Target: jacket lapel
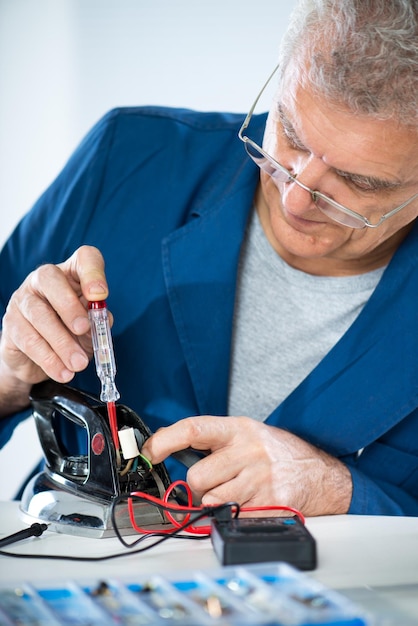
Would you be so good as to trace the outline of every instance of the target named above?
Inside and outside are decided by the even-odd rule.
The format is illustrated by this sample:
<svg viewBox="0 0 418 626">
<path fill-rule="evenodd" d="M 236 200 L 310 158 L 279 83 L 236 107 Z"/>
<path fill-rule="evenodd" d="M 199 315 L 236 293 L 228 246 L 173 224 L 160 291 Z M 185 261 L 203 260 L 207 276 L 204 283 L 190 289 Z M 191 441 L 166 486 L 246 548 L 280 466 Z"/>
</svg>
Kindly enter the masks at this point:
<svg viewBox="0 0 418 626">
<path fill-rule="evenodd" d="M 194 212 L 192 218 L 187 224 L 170 235 L 163 243 L 163 267 L 170 306 L 195 392 L 200 414 L 226 414 L 227 408 L 230 354 L 237 271 L 240 250 L 258 178 L 258 171 L 244 155 L 245 161 L 238 171 L 228 172 L 226 176 L 229 186 L 218 185 L 217 189 L 226 190 L 220 198 L 208 192 L 197 204 L 200 210 Z"/>
<path fill-rule="evenodd" d="M 341 455 L 356 452 L 381 436 L 418 406 L 418 335 L 416 331 L 418 319 L 418 223 L 393 258 L 371 298 L 349 330 L 308 376 L 269 417 L 267 422 L 288 429 L 335 454 Z"/>
</svg>

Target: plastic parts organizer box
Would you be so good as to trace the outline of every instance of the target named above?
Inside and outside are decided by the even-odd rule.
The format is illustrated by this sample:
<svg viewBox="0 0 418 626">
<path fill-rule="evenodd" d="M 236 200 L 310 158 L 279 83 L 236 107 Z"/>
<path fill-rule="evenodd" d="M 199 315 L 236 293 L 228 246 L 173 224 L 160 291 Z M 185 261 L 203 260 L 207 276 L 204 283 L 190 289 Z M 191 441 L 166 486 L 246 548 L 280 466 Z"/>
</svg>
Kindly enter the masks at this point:
<svg viewBox="0 0 418 626">
<path fill-rule="evenodd" d="M 79 583 L 56 583 L 40 587 L 28 584 L 17 587 L 0 589 L 0 624 L 9 624 L 53 626 L 62 625 L 91 626 L 107 624 L 119 624 L 147 626 L 199 626 L 203 625 L 246 626 L 331 626 L 374 626 L 374 621 L 353 603 L 337 592 L 330 590 L 289 565 L 281 562 L 265 565 L 229 566 L 210 571 L 181 572 L 174 577 L 152 576 L 133 581 L 107 580 Z"/>
</svg>

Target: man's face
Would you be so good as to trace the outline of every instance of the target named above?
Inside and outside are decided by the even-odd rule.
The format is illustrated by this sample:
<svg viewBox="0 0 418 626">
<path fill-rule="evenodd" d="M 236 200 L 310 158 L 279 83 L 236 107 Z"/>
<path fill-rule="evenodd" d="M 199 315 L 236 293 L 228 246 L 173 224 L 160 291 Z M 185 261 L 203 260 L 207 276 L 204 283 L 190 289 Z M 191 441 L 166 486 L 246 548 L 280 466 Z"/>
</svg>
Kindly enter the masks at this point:
<svg viewBox="0 0 418 626">
<path fill-rule="evenodd" d="M 308 88 L 299 85 L 287 90 L 269 115 L 263 145 L 264 149 L 312 190 L 320 191 L 339 203 L 365 216 L 374 224 L 380 216 L 399 205 L 418 191 L 418 132 L 398 124 L 394 120 L 383 121 L 357 115 L 340 108 L 336 108 L 315 96 Z M 387 263 L 418 215 L 418 199 L 384 222 L 377 228 L 351 229 L 332 221 L 316 207 L 310 194 L 294 183 L 277 183 L 267 174 L 261 171 L 261 183 L 256 202 L 262 225 L 271 244 L 290 265 L 313 274 L 339 275 L 360 273 L 374 269 Z"/>
</svg>

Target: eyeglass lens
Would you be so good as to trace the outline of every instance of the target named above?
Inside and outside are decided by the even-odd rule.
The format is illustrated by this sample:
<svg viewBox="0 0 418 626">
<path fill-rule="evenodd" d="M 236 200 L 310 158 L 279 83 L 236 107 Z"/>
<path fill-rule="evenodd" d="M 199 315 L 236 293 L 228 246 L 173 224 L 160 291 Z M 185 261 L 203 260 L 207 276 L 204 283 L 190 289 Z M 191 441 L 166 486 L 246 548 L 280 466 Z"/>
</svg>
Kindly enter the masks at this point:
<svg viewBox="0 0 418 626">
<path fill-rule="evenodd" d="M 297 181 L 285 168 L 278 163 L 274 163 L 253 144 L 247 141 L 245 144 L 246 151 L 251 158 L 258 166 L 275 180 L 282 183 L 293 181 L 307 191 L 310 191 L 313 200 L 320 211 L 335 221 L 348 227 L 357 229 L 364 228 L 366 224 L 362 218 L 344 212 L 343 208 L 339 208 L 330 203 L 326 198 L 314 191 L 310 190 Z"/>
</svg>

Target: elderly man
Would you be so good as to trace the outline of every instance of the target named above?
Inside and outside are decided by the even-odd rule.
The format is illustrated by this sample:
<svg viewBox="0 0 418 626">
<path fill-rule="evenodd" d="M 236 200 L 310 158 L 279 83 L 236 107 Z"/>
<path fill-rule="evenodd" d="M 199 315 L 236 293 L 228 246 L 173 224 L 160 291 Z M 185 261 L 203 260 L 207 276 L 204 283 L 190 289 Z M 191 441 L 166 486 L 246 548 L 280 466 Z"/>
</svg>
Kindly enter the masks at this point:
<svg viewBox="0 0 418 626">
<path fill-rule="evenodd" d="M 281 48 L 279 64 L 271 79 L 279 84 L 267 119 L 253 108 L 243 122 L 242 116 L 153 108 L 112 110 L 89 134 L 55 182 L 20 224 L 0 256 L 0 303 L 5 311 L 0 348 L 0 404 L 3 440 L 26 414 L 30 385 L 49 378 L 93 391 L 96 387 L 86 302 L 107 298 L 115 320 L 113 329 L 121 400 L 136 410 L 155 432 L 141 451 L 155 463 L 165 460 L 173 478 L 180 474 L 170 454 L 188 446 L 210 452 L 188 471 L 187 479 L 196 497 L 206 504 L 233 500 L 247 506 L 290 505 L 309 515 L 346 513 L 418 515 L 418 253 L 418 143 L 417 139 L 418 19 L 416 3 L 411 0 L 373 1 L 302 0 L 295 10 Z"/>
</svg>

